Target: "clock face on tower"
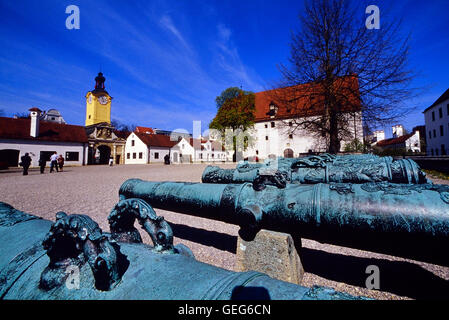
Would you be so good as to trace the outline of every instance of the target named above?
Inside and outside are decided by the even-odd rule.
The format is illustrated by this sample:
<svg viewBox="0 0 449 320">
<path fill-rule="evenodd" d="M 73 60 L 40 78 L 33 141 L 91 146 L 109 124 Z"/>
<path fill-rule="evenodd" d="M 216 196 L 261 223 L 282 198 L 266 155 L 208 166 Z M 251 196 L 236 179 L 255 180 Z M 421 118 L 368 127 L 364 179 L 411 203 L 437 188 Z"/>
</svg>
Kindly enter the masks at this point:
<svg viewBox="0 0 449 320">
<path fill-rule="evenodd" d="M 104 105 L 107 104 L 108 100 L 106 96 L 100 96 L 98 99 L 100 103 Z"/>
</svg>

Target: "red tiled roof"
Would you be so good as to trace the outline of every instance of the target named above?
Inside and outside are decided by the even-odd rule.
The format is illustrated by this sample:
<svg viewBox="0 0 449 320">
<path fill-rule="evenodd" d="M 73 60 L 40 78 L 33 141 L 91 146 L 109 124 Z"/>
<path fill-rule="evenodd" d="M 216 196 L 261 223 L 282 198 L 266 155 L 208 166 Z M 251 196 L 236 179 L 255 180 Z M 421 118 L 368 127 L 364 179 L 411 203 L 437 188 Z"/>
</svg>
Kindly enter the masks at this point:
<svg viewBox="0 0 449 320">
<path fill-rule="evenodd" d="M 114 133 L 118 138 L 127 139 L 127 137 L 132 133 L 128 131 L 117 130 L 113 130 Z"/>
<path fill-rule="evenodd" d="M 74 142 L 87 143 L 88 139 L 86 134 L 85 127 L 81 126 L 62 124 L 54 122 L 40 121 L 39 124 L 39 136 L 35 138 L 30 135 L 30 125 L 31 119 L 17 119 L 4 117 L 0 117 L 0 138 L 5 139 L 20 139 L 42 141 Z"/>
<path fill-rule="evenodd" d="M 192 147 L 196 147 L 194 145 L 194 140 L 197 145 L 197 146 L 201 146 L 201 150 L 204 150 L 204 146 L 200 145 L 207 142 L 206 140 L 200 139 L 202 140 L 198 139 L 191 138 L 190 137 L 189 142 Z"/>
<path fill-rule="evenodd" d="M 157 134 L 151 134 L 151 135 L 143 133 L 134 132 L 147 146 L 154 147 L 166 147 L 170 148 L 177 144 L 179 142 L 177 141 L 172 141 L 170 140 L 170 136 Z"/>
<path fill-rule="evenodd" d="M 300 85 L 278 89 L 269 90 L 261 92 L 255 93 L 255 122 L 274 120 L 285 119 L 297 117 L 313 116 L 322 114 L 324 110 L 324 97 L 320 94 L 322 83 L 309 83 Z M 359 87 L 357 75 L 350 76 L 342 77 L 337 79 L 334 86 L 339 90 L 339 94 L 342 105 L 341 111 L 346 112 L 361 111 L 361 104 L 359 96 Z M 279 108 L 274 118 L 271 118 L 269 114 L 270 110 L 270 106 L 272 103 Z"/>
<path fill-rule="evenodd" d="M 405 141 L 409 139 L 410 137 L 414 135 L 414 133 L 410 133 L 412 134 L 408 134 L 395 138 L 393 138 L 382 140 L 378 142 L 377 143 L 378 146 L 383 146 L 400 144 L 405 143 Z"/>
<path fill-rule="evenodd" d="M 145 133 L 154 134 L 154 130 L 153 129 L 148 127 L 136 126 L 135 132 L 136 131 L 138 133 Z"/>
</svg>

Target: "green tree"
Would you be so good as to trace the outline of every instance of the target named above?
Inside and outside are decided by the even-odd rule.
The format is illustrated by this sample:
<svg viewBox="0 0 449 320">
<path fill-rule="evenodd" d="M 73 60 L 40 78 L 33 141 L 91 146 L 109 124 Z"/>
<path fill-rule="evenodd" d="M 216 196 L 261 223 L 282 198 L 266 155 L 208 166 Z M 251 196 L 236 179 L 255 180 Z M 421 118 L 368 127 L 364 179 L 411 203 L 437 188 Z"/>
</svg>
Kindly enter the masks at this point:
<svg viewBox="0 0 449 320">
<path fill-rule="evenodd" d="M 237 151 L 243 151 L 238 144 L 239 137 L 244 137 L 240 140 L 244 142 L 243 148 L 248 146 L 251 142 L 248 136 L 245 132 L 254 125 L 255 99 L 254 93 L 241 90 L 241 89 L 233 87 L 225 90 L 216 100 L 217 106 L 220 104 L 216 115 L 209 125 L 209 128 L 219 131 L 223 143 L 225 138 L 229 138 L 229 132 L 225 132 L 230 129 L 233 131 L 232 138 L 233 149 L 234 153 L 233 160 L 236 161 Z M 234 90 L 238 90 L 238 95 L 235 95 L 237 91 Z"/>
<path fill-rule="evenodd" d="M 229 87 L 220 94 L 220 96 L 216 97 L 216 101 L 217 109 L 218 109 L 222 106 L 225 101 L 234 98 L 236 98 L 242 93 L 246 95 L 249 94 L 253 93 L 249 91 L 244 91 L 241 89 L 237 87 Z"/>
</svg>

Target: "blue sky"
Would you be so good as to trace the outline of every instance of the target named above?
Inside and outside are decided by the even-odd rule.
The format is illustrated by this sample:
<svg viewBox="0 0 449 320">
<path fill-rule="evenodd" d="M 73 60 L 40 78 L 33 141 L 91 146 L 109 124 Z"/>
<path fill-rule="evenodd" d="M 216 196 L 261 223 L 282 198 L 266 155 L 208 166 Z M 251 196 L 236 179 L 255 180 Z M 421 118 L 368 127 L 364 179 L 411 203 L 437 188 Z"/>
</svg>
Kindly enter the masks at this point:
<svg viewBox="0 0 449 320">
<path fill-rule="evenodd" d="M 60 110 L 66 121 L 71 124 L 85 125 L 85 94 L 94 87 L 94 79 L 101 68 L 106 78 L 106 88 L 112 97 L 112 118 L 124 123 L 171 130 L 179 128 L 192 132 L 192 121 L 201 120 L 203 132 L 216 113 L 215 97 L 228 87 L 239 86 L 255 92 L 268 89 L 281 77 L 276 64 L 286 63 L 289 56 L 290 31 L 298 28 L 297 16 L 303 9 L 302 0 L 239 0 L 211 1 L 207 0 L 85 1 L 62 1 L 0 0 L 0 108 L 6 116 L 25 112 L 34 105 L 44 110 L 52 108 Z M 449 86 L 449 0 L 415 1 L 381 1 L 373 0 L 366 3 L 379 5 L 381 17 L 388 15 L 394 18 L 403 18 L 403 31 L 411 33 L 410 66 L 420 74 L 412 84 L 426 88 L 422 95 L 410 101 L 411 113 L 401 121 L 408 129 L 424 123 L 423 110 L 436 100 Z M 73 4 L 80 8 L 80 30 L 69 30 L 65 28 L 66 7 Z M 387 127 L 387 136 L 392 133 Z"/>
</svg>

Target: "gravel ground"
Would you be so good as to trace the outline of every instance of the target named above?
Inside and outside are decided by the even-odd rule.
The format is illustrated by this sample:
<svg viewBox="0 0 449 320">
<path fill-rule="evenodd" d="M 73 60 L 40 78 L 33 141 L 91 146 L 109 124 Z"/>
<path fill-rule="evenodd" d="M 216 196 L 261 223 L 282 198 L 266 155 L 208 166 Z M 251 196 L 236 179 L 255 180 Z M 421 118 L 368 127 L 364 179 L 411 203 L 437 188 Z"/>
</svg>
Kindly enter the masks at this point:
<svg viewBox="0 0 449 320">
<path fill-rule="evenodd" d="M 66 167 L 63 172 L 49 174 L 49 168 L 42 176 L 37 169 L 31 169 L 29 176 L 24 176 L 18 171 L 0 171 L 0 201 L 8 203 L 20 210 L 40 216 L 53 221 L 57 211 L 64 211 L 70 213 L 88 214 L 98 223 L 103 230 L 109 231 L 107 217 L 118 200 L 118 190 L 122 183 L 128 178 L 137 178 L 153 181 L 181 181 L 200 182 L 202 173 L 206 165 L 202 164 L 167 166 L 154 164 L 146 165 Z M 359 250 L 319 243 L 313 240 L 303 239 L 303 247 L 301 257 L 305 271 L 303 286 L 321 285 L 326 286 L 355 295 L 362 295 L 378 299 L 412 299 L 449 298 L 449 268 L 401 258 Z M 175 238 L 173 242 L 186 244 L 193 252 L 197 260 L 227 269 L 234 270 L 238 226 L 197 217 L 184 215 L 156 209 L 158 215 L 162 215 L 173 227 Z M 365 288 L 365 281 L 368 276 L 365 272 L 367 265 L 377 265 L 380 271 L 380 290 L 369 290 Z M 150 238 L 142 232 L 144 241 L 151 244 Z M 224 168 L 234 168 L 233 164 L 219 164 Z M 447 180 L 439 180 L 434 182 L 449 184 Z"/>
</svg>

